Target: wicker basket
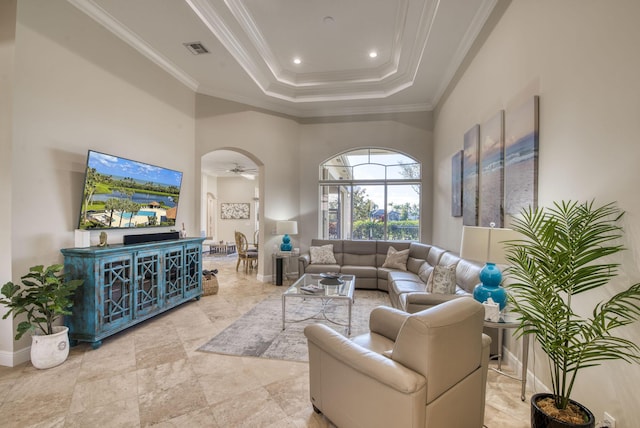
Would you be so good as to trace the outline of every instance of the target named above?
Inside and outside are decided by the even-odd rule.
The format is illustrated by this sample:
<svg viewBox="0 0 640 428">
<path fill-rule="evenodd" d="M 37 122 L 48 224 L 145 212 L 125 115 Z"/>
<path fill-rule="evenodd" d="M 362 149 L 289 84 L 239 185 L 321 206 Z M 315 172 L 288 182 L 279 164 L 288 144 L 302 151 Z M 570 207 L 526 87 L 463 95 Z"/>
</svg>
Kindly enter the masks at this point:
<svg viewBox="0 0 640 428">
<path fill-rule="evenodd" d="M 210 276 L 207 278 L 208 277 L 203 277 L 202 283 L 203 289 L 203 295 L 205 296 L 210 295 L 214 295 L 218 293 L 219 286 L 218 281 L 216 276 Z"/>
</svg>

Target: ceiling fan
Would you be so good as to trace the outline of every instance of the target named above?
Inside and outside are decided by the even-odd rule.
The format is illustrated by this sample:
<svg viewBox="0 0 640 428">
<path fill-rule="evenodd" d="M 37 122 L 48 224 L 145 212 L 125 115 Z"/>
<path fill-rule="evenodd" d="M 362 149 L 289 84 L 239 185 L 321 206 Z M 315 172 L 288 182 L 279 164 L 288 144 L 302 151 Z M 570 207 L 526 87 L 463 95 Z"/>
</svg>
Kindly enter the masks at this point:
<svg viewBox="0 0 640 428">
<path fill-rule="evenodd" d="M 232 168 L 225 170 L 225 172 L 233 174 L 242 176 L 243 177 L 251 180 L 255 179 L 255 175 L 257 174 L 257 170 L 254 168 L 248 168 L 236 163 L 235 163 L 233 168 Z"/>
</svg>

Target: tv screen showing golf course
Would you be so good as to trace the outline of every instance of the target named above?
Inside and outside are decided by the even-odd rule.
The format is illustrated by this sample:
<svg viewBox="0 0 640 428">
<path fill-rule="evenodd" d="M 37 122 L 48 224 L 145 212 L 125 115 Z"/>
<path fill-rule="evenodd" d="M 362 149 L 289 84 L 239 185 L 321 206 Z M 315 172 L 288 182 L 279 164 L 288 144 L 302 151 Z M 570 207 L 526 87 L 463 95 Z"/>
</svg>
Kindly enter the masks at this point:
<svg viewBox="0 0 640 428">
<path fill-rule="evenodd" d="M 175 226 L 182 178 L 182 172 L 120 157 L 89 150 L 87 158 L 83 196 L 78 228 L 86 230 Z"/>
</svg>

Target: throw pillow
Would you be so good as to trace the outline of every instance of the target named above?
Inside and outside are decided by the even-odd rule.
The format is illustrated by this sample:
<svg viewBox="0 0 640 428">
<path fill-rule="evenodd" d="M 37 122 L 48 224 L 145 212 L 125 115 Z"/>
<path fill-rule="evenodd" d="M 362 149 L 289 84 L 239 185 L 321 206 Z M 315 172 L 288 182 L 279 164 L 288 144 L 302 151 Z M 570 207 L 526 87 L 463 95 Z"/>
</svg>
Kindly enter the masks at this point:
<svg viewBox="0 0 640 428">
<path fill-rule="evenodd" d="M 409 249 L 398 251 L 392 246 L 389 246 L 387 254 L 386 259 L 382 266 L 382 267 L 387 268 L 391 268 L 398 269 L 404 271 L 408 271 L 406 266 L 409 255 Z"/>
<path fill-rule="evenodd" d="M 436 265 L 429 279 L 427 286 L 427 291 L 437 294 L 455 294 L 456 290 L 456 264 L 446 266 Z"/>
<path fill-rule="evenodd" d="M 333 251 L 333 244 L 327 244 L 322 246 L 317 247 L 311 246 L 310 249 L 310 264 L 337 264 Z"/>
</svg>

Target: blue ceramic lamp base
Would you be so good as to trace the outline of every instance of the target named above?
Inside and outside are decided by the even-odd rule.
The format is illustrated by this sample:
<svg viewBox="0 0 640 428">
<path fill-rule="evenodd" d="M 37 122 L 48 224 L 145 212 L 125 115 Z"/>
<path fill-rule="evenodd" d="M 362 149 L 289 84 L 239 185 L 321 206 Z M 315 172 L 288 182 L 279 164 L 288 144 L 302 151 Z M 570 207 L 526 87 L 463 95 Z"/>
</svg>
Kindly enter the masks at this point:
<svg viewBox="0 0 640 428">
<path fill-rule="evenodd" d="M 282 243 L 280 247 L 280 250 L 283 251 L 292 251 L 292 245 L 290 242 L 290 236 L 287 234 L 285 234 L 282 239 Z"/>
<path fill-rule="evenodd" d="M 493 301 L 499 304 L 500 310 L 505 308 L 507 300 L 507 292 L 500 284 L 502 280 L 502 274 L 499 268 L 493 263 L 486 263 L 479 276 L 481 283 L 476 286 L 473 293 L 474 298 L 481 303 L 485 302 L 490 296 Z"/>
</svg>

